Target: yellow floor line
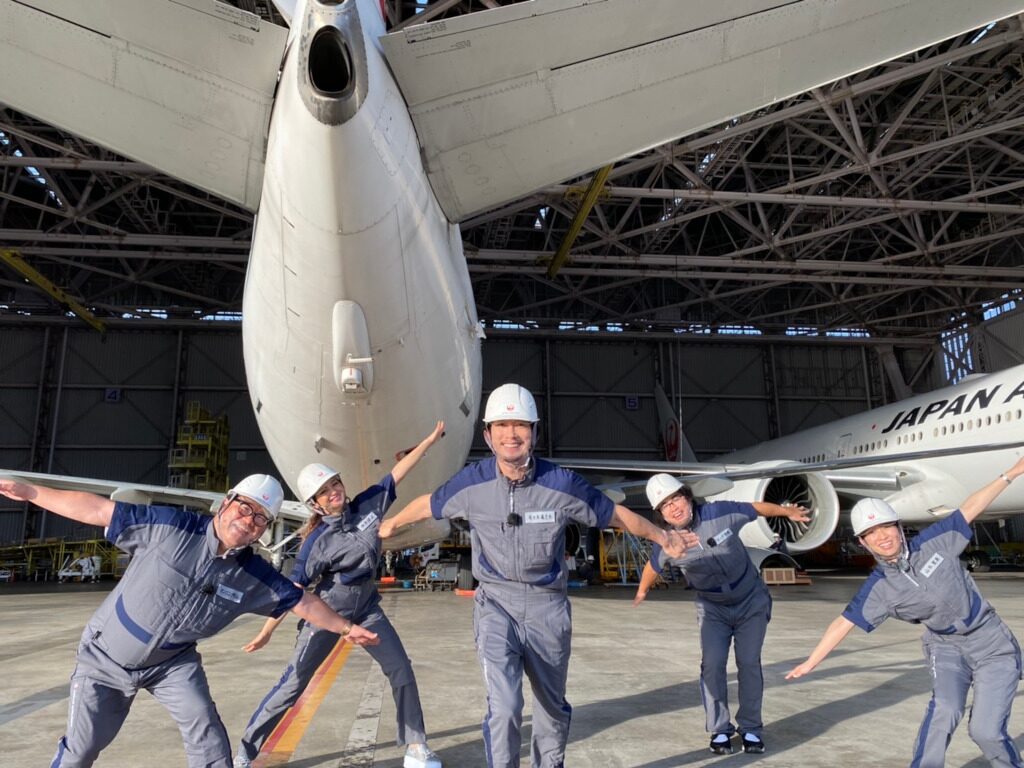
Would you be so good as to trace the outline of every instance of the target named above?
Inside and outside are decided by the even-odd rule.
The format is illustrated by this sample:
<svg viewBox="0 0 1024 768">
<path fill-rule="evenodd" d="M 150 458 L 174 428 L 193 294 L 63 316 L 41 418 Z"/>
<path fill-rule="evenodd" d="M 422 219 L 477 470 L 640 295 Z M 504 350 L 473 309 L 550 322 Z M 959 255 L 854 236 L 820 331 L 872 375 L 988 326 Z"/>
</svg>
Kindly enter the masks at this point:
<svg viewBox="0 0 1024 768">
<path fill-rule="evenodd" d="M 308 726 L 345 662 L 353 646 L 340 638 L 338 643 L 317 671 L 304 692 L 280 722 L 266 742 L 260 754 L 259 768 L 271 768 L 287 764 L 306 731 Z"/>
</svg>

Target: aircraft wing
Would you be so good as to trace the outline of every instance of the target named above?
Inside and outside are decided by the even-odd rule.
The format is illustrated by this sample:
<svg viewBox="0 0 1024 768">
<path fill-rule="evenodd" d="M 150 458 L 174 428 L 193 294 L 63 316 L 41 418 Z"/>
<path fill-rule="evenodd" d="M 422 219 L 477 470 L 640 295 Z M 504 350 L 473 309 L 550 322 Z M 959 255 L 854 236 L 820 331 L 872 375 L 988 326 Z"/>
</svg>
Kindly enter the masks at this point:
<svg viewBox="0 0 1024 768">
<path fill-rule="evenodd" d="M 382 37 L 383 49 L 410 109 L 433 189 L 449 219 L 456 221 L 554 183 L 840 78 L 1023 10 L 1022 0 L 724 0 L 696 3 L 676 0 L 535 0 L 412 27 Z"/>
<path fill-rule="evenodd" d="M 1024 440 L 1001 443 L 977 444 L 919 451 L 866 456 L 851 456 L 815 462 L 801 462 L 789 460 L 764 461 L 752 464 L 720 464 L 708 462 L 682 462 L 552 458 L 554 462 L 567 468 L 588 470 L 653 473 L 663 472 L 683 476 L 688 483 L 707 478 L 735 481 L 788 476 L 797 473 L 818 472 L 835 483 L 877 490 L 892 490 L 896 471 L 891 468 L 926 459 L 982 452 L 994 452 L 1024 447 Z"/>
<path fill-rule="evenodd" d="M 224 493 L 98 479 L 0 469 L 0 477 L 14 479 L 49 488 L 89 492 L 121 502 L 140 504 L 162 504 L 187 507 L 210 513 L 217 511 L 224 497 Z M 444 539 L 449 535 L 449 522 L 431 520 L 406 527 L 386 542 L 386 549 L 401 550 Z M 297 528 L 308 519 L 310 512 L 305 505 L 297 501 L 285 500 L 282 505 L 280 520 L 289 523 L 291 528 Z M 259 542 L 273 554 L 294 539 L 294 532 L 285 538 L 274 536 L 273 528 L 268 528 Z"/>
<path fill-rule="evenodd" d="M 256 15 L 213 0 L 92 0 L 83 3 L 60 0 L 0 0 L 0 102 L 255 211 L 261 194 L 266 139 L 276 83 L 288 30 L 265 23 Z"/>
<path fill-rule="evenodd" d="M 191 489 L 123 482 L 99 479 L 29 472 L 0 470 L 0 477 L 18 480 L 52 489 L 82 491 L 110 498 L 115 501 L 136 504 L 161 504 L 191 508 L 206 512 L 215 513 L 226 494 Z M 293 527 L 299 527 L 309 516 L 309 510 L 301 502 L 285 500 L 282 505 L 280 520 L 290 522 Z M 260 543 L 272 552 L 278 547 L 269 547 L 273 536 L 273 529 L 269 527 L 260 539 Z"/>
<path fill-rule="evenodd" d="M 0 476 L 54 489 L 63 490 L 83 491 L 110 498 L 115 501 L 140 504 L 163 504 L 188 507 L 205 511 L 212 511 L 217 509 L 225 494 L 181 488 L 121 482 L 108 480 L 10 470 L 2 470 Z"/>
<path fill-rule="evenodd" d="M 830 537 L 839 521 L 841 513 L 862 497 L 885 498 L 896 510 L 905 524 L 916 527 L 929 524 L 951 512 L 974 488 L 965 487 L 965 480 L 931 460 L 980 453 L 1006 456 L 1005 451 L 1018 456 L 1024 440 L 879 455 L 845 457 L 810 463 L 787 460 L 770 460 L 747 464 L 729 464 L 555 459 L 562 466 L 584 470 L 654 473 L 659 472 L 681 475 L 699 497 L 748 501 L 797 502 L 813 510 L 810 524 L 798 524 L 774 517 L 771 522 L 761 518 L 742 529 L 741 535 L 748 546 L 769 547 L 777 535 L 783 537 L 792 554 L 814 549 Z M 613 485 L 618 490 L 642 488 L 646 480 L 624 480 Z M 1021 512 L 990 509 L 981 517 L 991 519 Z"/>
</svg>

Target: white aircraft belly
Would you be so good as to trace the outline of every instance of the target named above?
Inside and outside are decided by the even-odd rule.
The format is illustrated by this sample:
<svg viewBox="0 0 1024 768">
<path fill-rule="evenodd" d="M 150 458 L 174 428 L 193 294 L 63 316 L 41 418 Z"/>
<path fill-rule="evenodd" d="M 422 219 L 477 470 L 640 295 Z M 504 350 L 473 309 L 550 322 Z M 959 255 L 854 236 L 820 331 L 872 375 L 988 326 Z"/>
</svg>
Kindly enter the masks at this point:
<svg viewBox="0 0 1024 768">
<path fill-rule="evenodd" d="M 353 493 L 378 479 L 394 465 L 397 453 L 414 446 L 439 418 L 446 421 L 446 436 L 401 486 L 403 499 L 433 489 L 460 467 L 470 446 L 479 394 L 480 362 L 475 312 L 457 229 L 446 221 L 425 182 L 410 118 L 379 57 L 370 56 L 368 96 L 354 117 L 335 127 L 316 121 L 299 97 L 293 58 L 282 73 L 268 148 L 262 205 L 257 220 L 245 297 L 243 335 L 250 389 L 263 437 L 284 479 L 292 483 L 302 465 L 315 460 L 337 468 Z M 332 318 L 337 301 L 354 302 L 367 325 L 373 387 L 365 394 L 343 393 L 336 384 Z"/>
</svg>

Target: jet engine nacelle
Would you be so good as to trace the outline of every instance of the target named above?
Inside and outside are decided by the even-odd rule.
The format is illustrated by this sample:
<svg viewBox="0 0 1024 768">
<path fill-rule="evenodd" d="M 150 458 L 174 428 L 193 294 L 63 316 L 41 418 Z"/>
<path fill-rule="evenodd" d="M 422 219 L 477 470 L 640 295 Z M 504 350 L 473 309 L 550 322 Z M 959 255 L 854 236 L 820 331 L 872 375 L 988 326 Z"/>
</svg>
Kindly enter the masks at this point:
<svg viewBox="0 0 1024 768">
<path fill-rule="evenodd" d="M 819 473 L 795 471 L 792 475 L 787 475 L 736 481 L 730 490 L 714 496 L 711 501 L 728 500 L 752 502 L 791 503 L 803 506 L 810 510 L 808 523 L 796 523 L 784 517 L 758 518 L 745 526 L 740 533 L 741 540 L 749 547 L 772 547 L 776 542 L 777 535 L 783 539 L 790 554 L 814 550 L 829 539 L 838 524 L 840 507 L 837 495 L 830 482 Z M 793 462 L 764 462 L 751 466 L 775 469 Z"/>
<path fill-rule="evenodd" d="M 915 528 L 925 526 L 950 514 L 971 492 L 960 479 L 943 470 L 928 466 L 917 468 L 912 474 L 907 471 L 901 479 L 904 487 L 895 493 L 881 497 L 894 508 L 903 524 Z"/>
</svg>

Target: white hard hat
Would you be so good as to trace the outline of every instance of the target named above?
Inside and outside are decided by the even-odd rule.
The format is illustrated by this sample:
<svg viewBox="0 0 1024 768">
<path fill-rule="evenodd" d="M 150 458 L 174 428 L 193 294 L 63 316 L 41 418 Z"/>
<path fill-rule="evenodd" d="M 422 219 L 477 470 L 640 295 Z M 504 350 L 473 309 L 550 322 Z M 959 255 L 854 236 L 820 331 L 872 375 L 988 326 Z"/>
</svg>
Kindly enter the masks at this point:
<svg viewBox="0 0 1024 768">
<path fill-rule="evenodd" d="M 535 423 L 539 421 L 535 400 L 530 392 L 519 385 L 510 383 L 501 385 L 492 391 L 486 403 L 483 420 L 485 424 L 505 420 Z"/>
<path fill-rule="evenodd" d="M 851 523 L 854 535 L 860 536 L 869 529 L 883 524 L 896 523 L 900 520 L 898 515 L 891 505 L 881 499 L 873 498 L 863 498 L 855 504 L 851 511 Z"/>
<path fill-rule="evenodd" d="M 337 471 L 323 464 L 317 463 L 311 463 L 303 468 L 300 472 L 297 479 L 298 488 L 301 499 L 307 506 L 311 506 L 315 495 L 321 487 L 334 477 L 341 477 Z"/>
<path fill-rule="evenodd" d="M 665 473 L 654 474 L 647 482 L 646 487 L 646 494 L 651 507 L 656 510 L 665 500 L 676 493 L 683 492 L 686 486 L 672 475 Z"/>
<path fill-rule="evenodd" d="M 278 480 L 271 476 L 263 474 L 255 474 L 246 477 L 234 486 L 229 492 L 229 496 L 238 495 L 244 496 L 260 504 L 267 512 L 272 519 L 276 519 L 280 511 L 283 500 L 283 490 Z"/>
</svg>

